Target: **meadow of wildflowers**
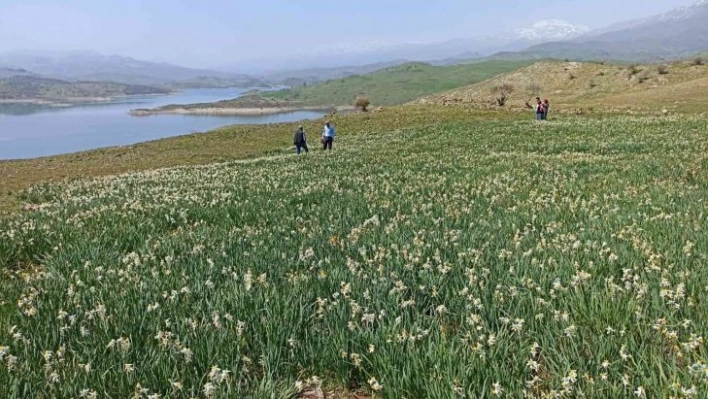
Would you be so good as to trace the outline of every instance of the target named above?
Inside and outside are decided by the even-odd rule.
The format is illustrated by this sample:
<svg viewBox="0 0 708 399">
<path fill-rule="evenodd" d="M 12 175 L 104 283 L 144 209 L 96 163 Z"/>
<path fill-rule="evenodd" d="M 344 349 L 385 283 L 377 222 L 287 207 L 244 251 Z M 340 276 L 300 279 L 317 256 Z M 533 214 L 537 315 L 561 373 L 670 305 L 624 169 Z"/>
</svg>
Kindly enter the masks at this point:
<svg viewBox="0 0 708 399">
<path fill-rule="evenodd" d="M 350 137 L 341 132 L 333 153 L 313 152 L 308 156 L 283 155 L 249 161 L 169 169 L 31 188 L 23 196 L 39 210 L 0 222 L 0 398 L 293 398 L 312 387 L 339 388 L 379 398 L 699 398 L 708 396 L 706 292 L 708 288 L 708 126 L 704 118 L 656 117 L 579 118 L 549 123 L 476 121 L 442 124 Z"/>
</svg>

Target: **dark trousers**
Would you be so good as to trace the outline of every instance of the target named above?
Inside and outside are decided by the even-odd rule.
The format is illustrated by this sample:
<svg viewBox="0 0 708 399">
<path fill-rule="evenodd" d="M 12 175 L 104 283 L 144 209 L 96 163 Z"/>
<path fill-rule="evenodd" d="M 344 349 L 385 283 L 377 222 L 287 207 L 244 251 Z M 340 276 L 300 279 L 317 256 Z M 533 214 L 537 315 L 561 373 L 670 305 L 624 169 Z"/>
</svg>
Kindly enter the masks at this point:
<svg viewBox="0 0 708 399">
<path fill-rule="evenodd" d="M 302 143 L 296 143 L 295 145 L 296 149 L 296 153 L 299 155 L 301 152 L 302 149 L 303 151 L 304 149 L 305 153 L 309 153 L 309 149 L 306 143 L 304 142 Z"/>
<path fill-rule="evenodd" d="M 323 150 L 330 149 L 328 150 L 332 150 L 332 146 L 334 138 L 332 137 L 323 137 L 322 142 L 323 146 Z"/>
</svg>

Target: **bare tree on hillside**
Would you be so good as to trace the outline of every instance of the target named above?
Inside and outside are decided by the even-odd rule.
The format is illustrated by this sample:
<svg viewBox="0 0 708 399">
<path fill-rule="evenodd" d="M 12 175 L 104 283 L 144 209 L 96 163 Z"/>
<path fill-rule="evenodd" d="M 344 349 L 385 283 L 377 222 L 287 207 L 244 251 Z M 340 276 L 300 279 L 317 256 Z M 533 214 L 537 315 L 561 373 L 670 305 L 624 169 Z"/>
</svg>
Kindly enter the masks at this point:
<svg viewBox="0 0 708 399">
<path fill-rule="evenodd" d="M 532 97 L 535 96 L 540 96 L 540 94 L 543 89 L 540 84 L 536 82 L 532 82 L 527 86 L 527 90 Z"/>
<path fill-rule="evenodd" d="M 492 90 L 493 94 L 495 92 L 497 104 L 500 106 L 504 106 L 506 103 L 509 97 L 514 90 L 513 84 L 506 83 L 496 86 Z"/>
<path fill-rule="evenodd" d="M 540 84 L 536 82 L 532 82 L 526 87 L 526 91 L 529 93 L 529 97 L 525 104 L 529 108 L 534 108 L 528 103 L 535 97 L 540 97 L 540 95 L 543 89 L 541 85 Z"/>
</svg>

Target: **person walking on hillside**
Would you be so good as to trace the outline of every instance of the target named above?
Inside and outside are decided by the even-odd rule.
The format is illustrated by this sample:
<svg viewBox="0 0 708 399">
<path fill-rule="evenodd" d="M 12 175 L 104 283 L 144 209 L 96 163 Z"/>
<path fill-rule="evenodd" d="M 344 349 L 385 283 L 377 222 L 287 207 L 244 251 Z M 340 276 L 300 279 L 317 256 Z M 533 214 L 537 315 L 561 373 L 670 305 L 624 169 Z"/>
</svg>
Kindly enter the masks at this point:
<svg viewBox="0 0 708 399">
<path fill-rule="evenodd" d="M 297 155 L 300 155 L 302 149 L 305 153 L 309 153 L 309 149 L 307 145 L 307 141 L 306 134 L 302 125 L 299 126 L 294 135 L 294 143 L 296 150 Z"/>
<path fill-rule="evenodd" d="M 331 152 L 335 134 L 335 129 L 333 125 L 330 121 L 327 121 L 323 129 L 322 142 L 323 146 L 323 150 L 329 149 Z"/>
<path fill-rule="evenodd" d="M 547 120 L 547 118 L 550 108 L 550 104 L 548 99 L 544 99 L 543 103 L 544 109 L 544 111 L 543 120 Z"/>
</svg>

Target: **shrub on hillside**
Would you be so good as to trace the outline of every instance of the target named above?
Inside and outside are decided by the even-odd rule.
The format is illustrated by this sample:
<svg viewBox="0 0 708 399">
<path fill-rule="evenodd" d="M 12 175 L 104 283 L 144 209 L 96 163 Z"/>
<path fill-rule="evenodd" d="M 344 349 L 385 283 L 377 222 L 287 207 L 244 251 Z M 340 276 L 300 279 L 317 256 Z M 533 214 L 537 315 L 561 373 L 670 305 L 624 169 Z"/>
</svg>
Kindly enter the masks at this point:
<svg viewBox="0 0 708 399">
<path fill-rule="evenodd" d="M 368 96 L 364 95 L 357 97 L 356 101 L 355 102 L 355 107 L 363 112 L 367 112 L 368 108 L 371 104 L 370 100 L 369 100 Z"/>
<path fill-rule="evenodd" d="M 657 68 L 659 74 L 661 75 L 665 75 L 669 73 L 669 69 L 667 65 L 659 65 Z"/>
<path fill-rule="evenodd" d="M 639 73 L 642 70 L 635 64 L 633 64 L 627 67 L 628 75 L 631 77 Z"/>
<path fill-rule="evenodd" d="M 704 61 L 703 58 L 699 57 L 698 57 L 693 60 L 693 65 L 700 66 L 700 65 L 704 65 Z"/>
<path fill-rule="evenodd" d="M 508 83 L 504 83 L 493 88 L 492 90 L 496 95 L 496 101 L 499 106 L 504 106 L 508 100 L 509 96 L 514 90 L 514 86 Z"/>
</svg>

